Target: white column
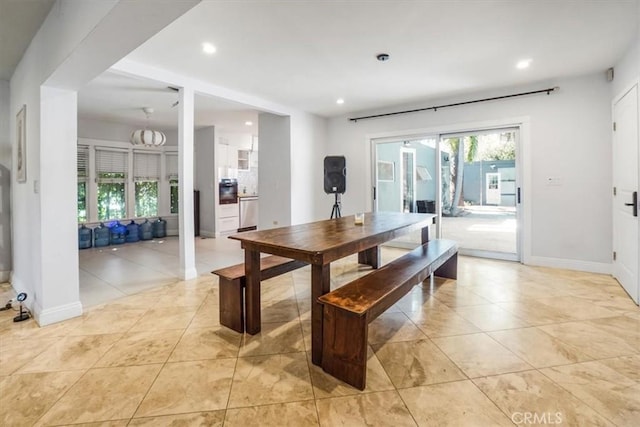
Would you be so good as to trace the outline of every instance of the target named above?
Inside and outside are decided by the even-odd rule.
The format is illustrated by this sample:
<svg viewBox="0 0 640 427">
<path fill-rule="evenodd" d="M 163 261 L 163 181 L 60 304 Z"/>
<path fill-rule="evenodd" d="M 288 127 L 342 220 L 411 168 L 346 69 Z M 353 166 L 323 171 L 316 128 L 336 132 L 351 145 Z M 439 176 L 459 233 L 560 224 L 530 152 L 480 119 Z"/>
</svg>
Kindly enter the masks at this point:
<svg viewBox="0 0 640 427">
<path fill-rule="evenodd" d="M 184 280 L 192 279 L 198 276 L 195 266 L 194 216 L 193 194 L 194 186 L 193 178 L 194 140 L 194 92 L 192 88 L 181 88 L 179 94 L 179 126 L 178 130 L 179 196 L 179 237 L 180 259 L 180 277 Z"/>
<path fill-rule="evenodd" d="M 79 269 L 77 235 L 77 179 L 76 170 L 77 140 L 77 92 L 42 86 L 41 91 L 40 118 L 40 165 L 27 166 L 27 181 L 25 190 L 30 193 L 29 197 L 39 198 L 40 214 L 40 225 L 31 224 L 34 249 L 40 247 L 40 280 L 33 285 L 33 295 L 29 294 L 27 302 L 31 302 L 36 319 L 41 326 L 46 325 L 83 314 L 79 297 Z M 38 266 L 34 264 L 33 268 L 37 270 Z"/>
</svg>

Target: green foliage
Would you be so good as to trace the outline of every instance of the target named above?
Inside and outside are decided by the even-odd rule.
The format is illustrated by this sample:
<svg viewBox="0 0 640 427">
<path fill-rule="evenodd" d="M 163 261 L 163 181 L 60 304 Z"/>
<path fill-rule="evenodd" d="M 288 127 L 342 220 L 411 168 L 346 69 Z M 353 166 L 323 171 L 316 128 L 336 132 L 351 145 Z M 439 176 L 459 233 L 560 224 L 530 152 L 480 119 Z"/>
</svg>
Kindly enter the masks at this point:
<svg viewBox="0 0 640 427">
<path fill-rule="evenodd" d="M 77 183 L 77 207 L 78 209 L 77 214 L 77 218 L 78 222 L 86 222 L 88 217 L 87 212 L 87 197 L 86 193 L 87 185 L 86 181 L 82 181 Z"/>
<path fill-rule="evenodd" d="M 179 200 L 178 193 L 178 180 L 170 180 L 170 213 L 175 214 L 179 213 L 178 200 Z"/>
<path fill-rule="evenodd" d="M 515 145 L 511 142 L 506 141 L 502 144 L 494 146 L 491 150 L 487 151 L 481 160 L 515 160 L 516 156 L 515 149 Z"/>
<path fill-rule="evenodd" d="M 136 204 L 135 217 L 149 217 L 158 215 L 158 182 L 153 181 L 135 182 L 135 198 Z"/>
<path fill-rule="evenodd" d="M 98 220 L 103 221 L 113 219 L 117 219 L 126 218 L 125 193 L 125 185 L 124 181 L 119 183 L 99 183 L 97 188 L 98 192 Z"/>
</svg>

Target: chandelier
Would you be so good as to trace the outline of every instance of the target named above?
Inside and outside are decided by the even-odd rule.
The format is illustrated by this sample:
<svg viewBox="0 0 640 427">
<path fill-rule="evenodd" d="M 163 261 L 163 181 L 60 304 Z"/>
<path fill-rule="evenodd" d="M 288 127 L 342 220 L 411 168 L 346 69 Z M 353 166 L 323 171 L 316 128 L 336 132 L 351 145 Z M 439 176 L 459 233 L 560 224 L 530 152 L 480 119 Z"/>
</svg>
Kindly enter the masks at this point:
<svg viewBox="0 0 640 427">
<path fill-rule="evenodd" d="M 157 146 L 161 146 L 165 144 L 166 140 L 166 135 L 162 132 L 154 130 L 149 130 L 148 127 L 150 115 L 154 112 L 153 108 L 145 107 L 142 109 L 146 116 L 146 122 L 145 129 L 139 129 L 134 131 L 131 136 L 130 142 L 134 145 Z"/>
</svg>

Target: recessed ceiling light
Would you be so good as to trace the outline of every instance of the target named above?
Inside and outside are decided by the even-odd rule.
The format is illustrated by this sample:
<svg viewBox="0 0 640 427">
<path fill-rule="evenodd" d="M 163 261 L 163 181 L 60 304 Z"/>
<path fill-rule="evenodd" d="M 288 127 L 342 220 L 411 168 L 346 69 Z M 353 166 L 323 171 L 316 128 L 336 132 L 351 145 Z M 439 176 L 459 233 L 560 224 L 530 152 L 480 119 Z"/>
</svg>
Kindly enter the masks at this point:
<svg viewBox="0 0 640 427">
<path fill-rule="evenodd" d="M 253 124 L 253 122 L 251 121 L 246 121 L 245 124 L 247 126 L 252 126 Z"/>
<path fill-rule="evenodd" d="M 216 52 L 216 48 L 212 43 L 206 42 L 202 44 L 202 46 L 203 52 L 209 54 L 213 54 Z"/>
<path fill-rule="evenodd" d="M 525 69 L 529 67 L 532 61 L 532 59 L 524 59 L 517 62 L 516 67 L 518 69 Z"/>
<path fill-rule="evenodd" d="M 344 102 L 345 102 L 343 98 L 340 98 L 336 100 L 336 103 L 340 105 L 344 104 Z"/>
</svg>

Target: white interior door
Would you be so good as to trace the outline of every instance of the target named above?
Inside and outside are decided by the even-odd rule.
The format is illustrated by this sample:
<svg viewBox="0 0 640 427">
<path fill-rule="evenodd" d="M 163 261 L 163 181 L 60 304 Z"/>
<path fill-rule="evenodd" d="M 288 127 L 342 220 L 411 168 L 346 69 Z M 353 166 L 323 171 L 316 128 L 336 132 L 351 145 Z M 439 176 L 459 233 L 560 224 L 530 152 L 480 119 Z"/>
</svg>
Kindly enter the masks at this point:
<svg viewBox="0 0 640 427">
<path fill-rule="evenodd" d="M 637 197 L 638 185 L 638 165 L 639 159 L 638 145 L 639 141 L 638 136 L 639 117 L 638 112 L 638 87 L 636 85 L 618 100 L 614 102 L 613 110 L 614 124 L 613 149 L 613 183 L 614 187 L 613 208 L 613 248 L 614 252 L 613 275 L 621 284 L 634 301 L 638 304 L 640 291 L 640 282 L 638 272 L 639 252 L 638 215 L 638 201 Z"/>
</svg>

